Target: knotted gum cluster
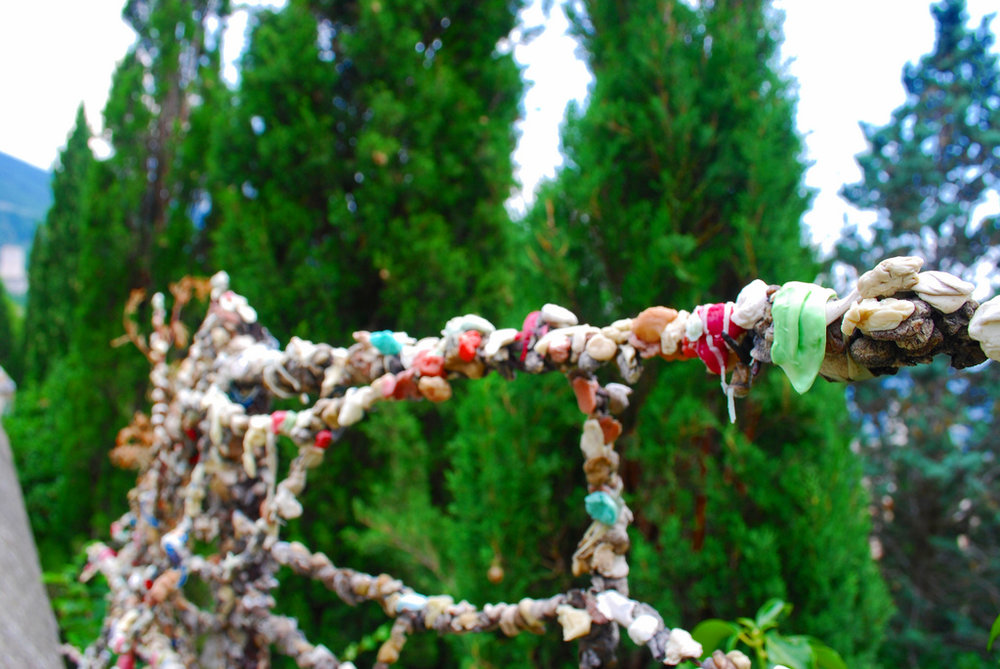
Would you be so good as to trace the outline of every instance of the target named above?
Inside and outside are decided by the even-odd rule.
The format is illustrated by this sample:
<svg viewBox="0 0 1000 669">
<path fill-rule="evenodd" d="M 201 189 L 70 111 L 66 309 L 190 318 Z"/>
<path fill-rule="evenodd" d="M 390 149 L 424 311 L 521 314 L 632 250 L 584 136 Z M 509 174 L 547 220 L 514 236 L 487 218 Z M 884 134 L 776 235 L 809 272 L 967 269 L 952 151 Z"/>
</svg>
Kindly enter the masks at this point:
<svg viewBox="0 0 1000 669">
<path fill-rule="evenodd" d="M 261 325 L 246 299 L 231 291 L 224 272 L 212 278 L 209 311 L 182 360 L 168 365 L 168 355 L 179 339 L 175 322 L 168 323 L 162 295 L 154 297 L 150 346 L 152 411 L 123 432 L 113 456 L 118 464 L 140 469 L 136 486 L 129 494 L 129 511 L 112 525 L 112 543 L 91 546 L 85 578 L 100 571 L 110 584 L 110 605 L 101 635 L 79 658 L 84 666 L 130 666 L 138 661 L 161 667 L 266 665 L 272 645 L 304 667 L 353 667 L 322 645 L 306 639 L 294 620 L 273 614 L 277 570 L 281 565 L 322 583 L 349 605 L 375 600 L 394 621 L 390 637 L 379 650 L 377 667 L 396 663 L 410 634 L 432 631 L 443 634 L 497 631 L 508 636 L 544 632 L 547 621 L 560 625 L 564 641 L 577 640 L 582 668 L 614 664 L 621 630 L 665 666 L 702 658 L 703 650 L 683 629 L 669 629 L 655 609 L 629 596 L 628 529 L 633 514 L 624 501 L 615 442 L 623 430 L 620 418 L 646 359 L 700 359 L 709 373 L 719 375 L 735 420 L 734 397 L 746 395 L 763 362 L 781 365 L 799 393 L 808 389 L 819 374 L 830 380 L 855 381 L 948 354 L 958 368 L 1000 356 L 1000 305 L 996 298 L 981 306 L 971 298 L 972 285 L 940 272 L 920 272 L 919 258 L 893 258 L 862 276 L 856 289 L 842 300 L 818 285 L 793 282 L 777 287 L 753 280 L 733 302 L 699 305 L 688 311 L 656 306 L 603 327 L 580 324 L 575 314 L 552 303 L 528 315 L 519 328 L 500 328 L 474 314 L 448 320 L 439 336 L 415 338 L 404 332 L 355 332 L 351 346 L 339 347 L 293 338 L 283 350 Z M 544 598 L 475 606 L 447 595 L 420 594 L 395 578 L 337 567 L 321 552 L 280 539 L 282 524 L 304 513 L 299 496 L 331 447 L 380 402 L 450 399 L 456 380 L 481 378 L 492 371 L 510 379 L 517 373 L 559 372 L 567 376 L 584 419 L 580 444 L 588 493 L 581 501 L 592 519 L 572 558 L 574 576 L 590 576 L 589 584 Z M 280 481 L 277 438 L 289 438 L 299 450 Z M 193 604 L 186 587 L 195 578 L 212 593 L 210 603 Z M 705 667 L 743 666 L 743 657 L 716 653 L 705 659 Z M 594 373 L 613 360 L 623 383 L 600 384 Z M 301 411 L 272 410 L 274 398 L 301 398 Z"/>
</svg>

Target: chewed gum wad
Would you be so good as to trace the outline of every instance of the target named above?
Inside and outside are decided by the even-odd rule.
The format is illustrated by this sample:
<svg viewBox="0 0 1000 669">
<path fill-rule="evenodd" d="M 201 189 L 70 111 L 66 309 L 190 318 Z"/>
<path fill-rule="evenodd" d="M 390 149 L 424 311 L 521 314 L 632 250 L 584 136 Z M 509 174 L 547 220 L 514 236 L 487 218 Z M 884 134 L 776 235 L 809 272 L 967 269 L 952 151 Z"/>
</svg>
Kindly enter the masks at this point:
<svg viewBox="0 0 1000 669">
<path fill-rule="evenodd" d="M 830 289 L 804 282 L 787 282 L 774 295 L 772 305 L 772 315 L 774 327 L 774 336 L 771 351 L 772 361 L 783 369 L 796 391 L 801 394 L 810 388 L 821 367 L 825 353 L 826 337 L 826 302 L 836 294 Z"/>
<path fill-rule="evenodd" d="M 970 321 L 968 328 L 969 336 L 979 342 L 984 353 L 993 360 L 1000 361 L 1000 295 L 980 305 Z"/>
</svg>

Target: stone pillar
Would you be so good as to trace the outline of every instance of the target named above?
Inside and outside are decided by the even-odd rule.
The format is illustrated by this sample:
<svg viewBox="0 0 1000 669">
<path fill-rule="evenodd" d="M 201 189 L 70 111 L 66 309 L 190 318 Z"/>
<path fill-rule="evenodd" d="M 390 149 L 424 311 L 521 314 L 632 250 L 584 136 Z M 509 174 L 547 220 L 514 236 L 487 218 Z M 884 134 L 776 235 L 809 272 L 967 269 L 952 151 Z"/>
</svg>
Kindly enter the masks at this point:
<svg viewBox="0 0 1000 669">
<path fill-rule="evenodd" d="M 0 667 L 29 667 L 45 669 L 56 669 L 64 666 L 60 657 L 57 625 L 41 579 L 41 571 L 37 551 L 31 531 L 7 436 L 0 427 Z"/>
</svg>

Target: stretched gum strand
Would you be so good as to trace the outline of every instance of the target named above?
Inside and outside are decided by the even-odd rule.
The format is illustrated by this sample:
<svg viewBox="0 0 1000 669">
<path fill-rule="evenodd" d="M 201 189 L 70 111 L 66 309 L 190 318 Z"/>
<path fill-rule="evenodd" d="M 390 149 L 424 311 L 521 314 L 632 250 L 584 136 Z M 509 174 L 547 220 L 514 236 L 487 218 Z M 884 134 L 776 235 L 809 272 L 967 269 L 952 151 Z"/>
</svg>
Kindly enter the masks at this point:
<svg viewBox="0 0 1000 669">
<path fill-rule="evenodd" d="M 809 390 L 822 364 L 825 353 L 826 331 L 826 305 L 829 299 L 835 295 L 834 291 L 814 284 L 801 282 L 788 282 L 773 296 L 772 313 L 774 325 L 774 337 L 771 353 L 773 362 L 783 369 L 796 391 L 801 394 Z"/>
</svg>

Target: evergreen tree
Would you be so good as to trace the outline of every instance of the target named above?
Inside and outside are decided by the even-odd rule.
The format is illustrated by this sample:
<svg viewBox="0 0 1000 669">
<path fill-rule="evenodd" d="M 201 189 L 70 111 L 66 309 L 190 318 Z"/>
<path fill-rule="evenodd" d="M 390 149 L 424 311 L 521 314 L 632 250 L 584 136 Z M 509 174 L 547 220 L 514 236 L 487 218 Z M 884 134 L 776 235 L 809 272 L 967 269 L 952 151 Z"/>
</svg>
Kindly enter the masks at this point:
<svg viewBox="0 0 1000 669">
<path fill-rule="evenodd" d="M 76 416 L 77 431 L 65 437 L 61 447 L 73 453 L 80 486 L 111 479 L 106 450 L 118 429 L 126 425 L 135 411 L 144 407 L 148 364 L 132 346 L 110 347 L 111 342 L 122 334 L 121 318 L 131 290 L 141 289 L 150 294 L 196 269 L 192 251 L 197 235 L 189 214 L 200 194 L 189 190 L 189 173 L 204 171 L 183 151 L 202 92 L 202 75 L 218 70 L 218 38 L 206 33 L 214 18 L 227 10 L 225 1 L 129 0 L 122 14 L 137 33 L 137 41 L 117 69 L 105 113 L 105 126 L 110 132 L 113 155 L 95 170 L 92 195 L 79 242 L 78 281 L 83 288 L 75 315 L 78 327 L 71 342 L 71 354 L 87 376 L 73 378 L 88 388 L 65 407 Z M 91 517 L 91 526 L 104 530 L 120 509 L 120 487 L 93 500 L 93 506 L 81 505 L 80 519 Z"/>
<path fill-rule="evenodd" d="M 932 6 L 936 27 L 935 51 L 904 67 L 902 80 L 908 98 L 884 128 L 861 123 L 870 150 L 857 157 L 863 175 L 862 182 L 845 186 L 842 194 L 859 208 L 874 210 L 879 215 L 870 232 L 871 241 L 852 228 L 845 231 L 840 253 L 845 260 L 868 262 L 917 250 L 928 266 L 971 277 L 976 263 L 1000 243 L 1000 223 L 995 215 L 979 221 L 974 211 L 1000 183 L 1000 130 L 996 124 L 1000 102 L 1000 72 L 997 55 L 991 51 L 994 40 L 987 16 L 977 28 L 966 27 L 965 0 L 951 0 Z"/>
<path fill-rule="evenodd" d="M 497 53 L 497 43 L 513 28 L 516 3 L 494 0 L 474 4 L 445 0 L 336 3 L 293 0 L 281 10 L 257 14 L 230 115 L 219 119 L 214 141 L 211 227 L 215 265 L 230 272 L 235 290 L 247 295 L 265 323 L 282 342 L 292 335 L 344 344 L 354 330 L 404 329 L 417 336 L 436 335 L 450 316 L 473 311 L 501 323 L 511 308 L 510 224 L 503 205 L 514 184 L 510 158 L 522 86 L 512 56 Z M 427 592 L 449 592 L 483 603 L 497 599 L 483 589 L 489 564 L 482 566 L 479 546 L 485 499 L 474 510 L 455 507 L 456 491 L 467 481 L 453 472 L 458 461 L 471 468 L 482 450 L 502 447 L 454 437 L 485 395 L 456 383 L 456 399 L 443 406 L 386 406 L 328 452 L 322 477 L 310 482 L 304 497 L 305 517 L 289 525 L 291 535 L 327 552 L 335 562 L 395 573 Z M 284 611 L 297 617 L 309 636 L 334 647 L 346 646 L 383 624 L 383 614 L 371 609 L 345 610 L 330 593 L 288 577 L 277 600 Z M 410 666 L 454 666 L 481 639 L 441 641 L 422 634 L 407 644 L 406 661 Z M 506 657 L 521 662 L 526 654 L 518 650 Z M 463 565 L 465 545 L 476 557 Z M 517 476 L 522 483 L 535 472 Z"/>
<path fill-rule="evenodd" d="M 104 117 L 114 153 L 107 160 L 95 163 L 86 148 L 87 131 L 81 116 L 64 154 L 57 179 L 51 224 L 44 226 L 38 250 L 33 257 L 30 292 L 34 295 L 26 351 L 35 383 L 31 398 L 11 423 L 12 443 L 22 462 L 22 484 L 36 486 L 40 494 L 29 493 L 27 500 L 45 568 L 61 566 L 92 533 L 106 534 L 109 520 L 119 515 L 131 475 L 113 470 L 106 454 L 118 431 L 144 403 L 148 362 L 130 346 L 113 348 L 111 343 L 123 333 L 122 316 L 131 290 L 139 289 L 151 293 L 197 268 L 195 250 L 200 239 L 189 214 L 202 197 L 197 178 L 205 154 L 188 144 L 188 137 L 202 140 L 205 134 L 192 127 L 206 95 L 202 76 L 218 70 L 218 37 L 207 30 L 226 9 L 225 1 L 129 0 L 122 13 L 138 37 L 116 70 Z"/>
<path fill-rule="evenodd" d="M 75 388 L 81 395 L 86 393 L 87 375 L 83 369 L 69 363 L 71 341 L 78 328 L 76 311 L 82 293 L 78 275 L 79 246 L 89 205 L 88 185 L 96 162 L 88 146 L 91 134 L 81 105 L 78 109 L 75 125 L 61 154 L 52 179 L 53 201 L 43 224 L 37 227 L 28 266 L 29 286 L 22 343 L 25 382 L 20 391 L 14 413 L 6 423 L 18 465 L 18 471 L 43 564 L 47 568 L 55 568 L 70 558 L 74 549 L 68 543 L 86 533 L 87 517 L 76 512 L 80 507 L 80 492 L 87 489 L 87 484 L 71 483 L 69 472 L 78 468 L 74 451 L 60 446 L 78 430 L 71 418 L 67 391 Z"/>
<path fill-rule="evenodd" d="M 13 305 L 8 297 L 2 282 L 0 282 L 0 367 L 4 368 L 7 373 L 14 378 L 20 378 L 17 341 L 15 333 L 14 312 Z"/>
<path fill-rule="evenodd" d="M 601 322 L 659 304 L 689 309 L 704 301 L 732 299 L 754 277 L 774 283 L 812 278 L 820 268 L 804 245 L 799 221 L 808 198 L 802 183 L 801 142 L 793 127 L 794 101 L 787 80 L 775 70 L 780 30 L 767 3 L 723 1 L 693 7 L 683 2 L 650 1 L 627 3 L 586 2 L 574 20 L 596 80 L 586 109 L 571 116 L 562 137 L 568 163 L 555 182 L 544 188 L 528 221 L 534 261 L 547 299 L 567 295 L 584 321 Z M 796 606 L 790 629 L 819 636 L 850 659 L 851 667 L 870 666 L 888 613 L 886 592 L 868 552 L 866 498 L 860 486 L 860 465 L 843 435 L 845 420 L 843 389 L 818 382 L 806 397 L 795 397 L 781 373 L 764 372 L 747 401 L 738 404 L 738 426 L 724 425 L 724 397 L 700 365 L 651 362 L 639 383 L 619 446 L 630 505 L 634 510 L 632 592 L 675 616 L 666 622 L 691 626 L 703 618 L 747 616 L 768 597 L 782 597 Z"/>
<path fill-rule="evenodd" d="M 998 472 L 993 445 L 996 400 L 1000 395 L 1000 375 L 994 365 L 957 374 L 942 361 L 855 389 L 853 397 L 864 429 L 861 440 L 873 493 L 879 504 L 876 529 L 884 551 L 882 566 L 898 608 L 883 655 L 887 664 L 926 668 L 982 665 L 988 631 L 997 614 L 995 586 L 1000 576 L 1000 501 L 991 482 Z M 858 157 L 863 180 L 845 187 L 842 194 L 859 208 L 874 210 L 878 217 L 867 236 L 847 228 L 838 250 L 839 260 L 863 269 L 891 255 L 915 255 L 925 258 L 925 269 L 942 269 L 971 280 L 985 276 L 997 288 L 996 272 L 982 271 L 996 262 L 996 248 L 1000 240 L 1000 217 L 978 217 L 975 210 L 1000 183 L 1000 72 L 987 17 L 977 27 L 969 27 L 964 0 L 945 0 L 931 7 L 936 26 L 935 50 L 904 68 L 903 83 L 908 97 L 884 128 L 861 124 L 870 148 Z"/>
<path fill-rule="evenodd" d="M 513 26 L 513 6 L 509 2 L 463 3 L 429 0 L 418 2 L 309 3 L 295 0 L 280 12 L 262 12 L 244 60 L 234 116 L 220 132 L 215 256 L 279 334 L 344 340 L 352 330 L 406 327 L 417 333 L 437 330 L 458 303 L 471 310 L 509 301 L 504 292 L 507 217 L 502 205 L 513 185 L 509 159 L 520 92 L 518 73 L 511 57 L 494 55 L 496 44 Z"/>
<path fill-rule="evenodd" d="M 81 221 L 87 210 L 88 194 L 86 190 L 94 159 L 88 145 L 91 136 L 82 105 L 78 109 L 74 128 L 60 157 L 52 178 L 53 203 L 43 224 L 37 227 L 28 266 L 29 290 L 27 298 L 24 331 L 24 352 L 25 380 L 29 383 L 39 383 L 45 378 L 51 362 L 66 354 L 74 327 L 74 310 L 81 292 L 77 275 L 78 247 L 81 230 Z"/>
</svg>

